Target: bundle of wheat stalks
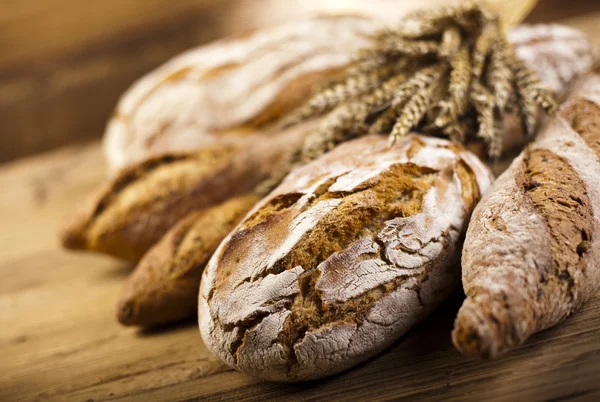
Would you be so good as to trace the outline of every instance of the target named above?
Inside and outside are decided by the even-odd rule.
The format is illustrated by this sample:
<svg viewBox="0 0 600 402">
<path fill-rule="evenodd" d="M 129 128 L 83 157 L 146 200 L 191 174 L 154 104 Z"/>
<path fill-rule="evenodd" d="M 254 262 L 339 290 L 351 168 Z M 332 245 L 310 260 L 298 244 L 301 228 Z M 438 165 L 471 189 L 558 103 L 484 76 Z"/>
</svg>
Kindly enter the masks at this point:
<svg viewBox="0 0 600 402">
<path fill-rule="evenodd" d="M 536 76 L 516 55 L 501 26 L 499 17 L 473 2 L 462 5 L 415 12 L 403 19 L 398 27 L 377 32 L 374 46 L 360 51 L 355 60 L 340 79 L 331 83 L 283 122 L 289 125 L 328 113 L 328 118 L 312 141 L 307 142 L 301 160 L 311 159 L 347 139 L 368 133 L 389 134 L 391 144 L 414 129 L 424 133 L 447 137 L 454 141 L 465 142 L 475 137 L 484 141 L 489 146 L 489 155 L 495 159 L 501 155 L 503 135 L 501 114 L 516 107 L 521 117 L 525 133 L 532 135 L 535 131 L 537 107 L 541 106 L 548 113 L 555 112 L 556 104 L 551 94 L 542 88 Z"/>
</svg>

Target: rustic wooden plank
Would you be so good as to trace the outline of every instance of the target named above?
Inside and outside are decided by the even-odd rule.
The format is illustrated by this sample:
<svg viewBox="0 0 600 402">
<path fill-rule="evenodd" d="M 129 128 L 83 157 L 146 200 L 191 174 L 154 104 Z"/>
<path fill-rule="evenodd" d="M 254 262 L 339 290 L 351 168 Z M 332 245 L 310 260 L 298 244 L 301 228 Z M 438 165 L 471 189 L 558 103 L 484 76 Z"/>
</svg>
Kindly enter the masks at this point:
<svg viewBox="0 0 600 402">
<path fill-rule="evenodd" d="M 83 198 L 106 177 L 104 161 L 98 144 L 74 146 L 56 151 L 44 156 L 31 158 L 7 166 L 0 171 L 0 188 L 7 190 L 0 193 L 0 220 L 3 230 L 0 231 L 0 258 L 3 262 L 56 248 L 57 244 L 56 234 L 59 223 L 74 206 L 81 202 Z"/>
<path fill-rule="evenodd" d="M 400 398 L 411 400 L 443 401 L 454 398 L 458 400 L 491 401 L 524 400 L 529 401 L 566 397 L 577 394 L 589 396 L 600 394 L 600 386 L 597 382 L 600 365 L 600 319 L 599 315 L 600 301 L 598 297 L 586 305 L 584 309 L 562 325 L 535 336 L 525 345 L 501 360 L 490 362 L 471 361 L 463 357 L 453 348 L 449 336 L 454 318 L 463 296 L 457 293 L 432 316 L 390 349 L 371 361 L 337 377 L 304 385 L 286 385 L 263 383 L 256 383 L 234 391 L 215 394 L 214 399 L 248 401 L 263 398 L 269 400 L 290 400 L 290 393 L 298 400 L 324 400 L 337 397 L 347 400 L 385 400 Z"/>
<path fill-rule="evenodd" d="M 564 324 L 534 337 L 530 342 L 505 358 L 494 362 L 478 362 L 465 359 L 453 349 L 449 337 L 453 318 L 463 297 L 458 292 L 436 313 L 384 354 L 342 375 L 307 385 L 282 385 L 257 381 L 239 373 L 228 371 L 213 358 L 203 346 L 194 322 L 163 330 L 143 331 L 119 327 L 114 321 L 112 304 L 128 271 L 127 267 L 108 259 L 99 259 L 93 256 L 74 256 L 55 250 L 0 265 L 0 275 L 7 280 L 0 290 L 0 325 L 4 330 L 0 336 L 0 400 L 133 400 L 145 396 L 157 399 L 195 399 L 210 396 L 216 400 L 289 400 L 291 392 L 295 399 L 343 398 L 348 400 L 383 399 L 404 397 L 413 400 L 445 400 L 451 396 L 465 400 L 539 400 L 573 395 L 588 396 L 600 392 L 597 376 L 600 365 L 600 298 L 596 298 Z"/>
<path fill-rule="evenodd" d="M 1 293 L 0 308 L 7 313 L 0 316 L 0 325 L 5 329 L 0 337 L 3 359 L 0 371 L 0 400 L 30 400 L 38 398 L 53 400 L 84 400 L 109 397 L 111 393 L 122 396 L 158 387 L 168 387 L 190 378 L 195 378 L 222 370 L 224 366 L 208 353 L 201 342 L 195 324 L 170 329 L 168 335 L 122 328 L 115 322 L 112 305 L 121 287 L 124 274 L 128 272 L 127 268 L 110 261 L 83 257 L 74 259 L 56 251 L 38 254 L 35 265 L 29 259 L 0 267 L 0 271 L 26 269 L 36 282 L 16 293 Z M 58 267 L 65 275 L 58 275 L 58 280 L 50 267 Z"/>
</svg>

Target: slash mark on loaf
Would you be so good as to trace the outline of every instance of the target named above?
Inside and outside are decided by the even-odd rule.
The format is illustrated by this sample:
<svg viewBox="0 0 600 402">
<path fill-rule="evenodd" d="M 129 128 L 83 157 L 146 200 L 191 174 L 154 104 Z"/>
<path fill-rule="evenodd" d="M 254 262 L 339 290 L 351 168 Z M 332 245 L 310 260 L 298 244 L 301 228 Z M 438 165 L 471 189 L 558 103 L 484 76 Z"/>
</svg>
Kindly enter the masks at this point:
<svg viewBox="0 0 600 402">
<path fill-rule="evenodd" d="M 533 206 L 545 220 L 550 234 L 551 244 L 551 254 L 553 262 L 554 270 L 550 272 L 541 272 L 541 286 L 538 292 L 538 299 L 543 299 L 548 291 L 554 294 L 554 288 L 559 288 L 560 294 L 566 297 L 569 303 L 573 303 L 574 272 L 586 269 L 582 259 L 590 244 L 592 229 L 593 213 L 590 201 L 584 183 L 568 161 L 548 150 L 542 149 L 536 149 L 527 153 L 523 161 L 525 169 L 525 175 L 522 179 L 522 186 Z"/>
</svg>

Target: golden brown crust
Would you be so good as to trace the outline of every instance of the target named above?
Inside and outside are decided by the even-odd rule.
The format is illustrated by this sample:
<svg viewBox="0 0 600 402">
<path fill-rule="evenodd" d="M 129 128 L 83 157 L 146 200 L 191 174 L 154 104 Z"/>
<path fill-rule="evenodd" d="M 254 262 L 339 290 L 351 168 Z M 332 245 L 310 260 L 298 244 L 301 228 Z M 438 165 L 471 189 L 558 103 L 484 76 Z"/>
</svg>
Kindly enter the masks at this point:
<svg viewBox="0 0 600 402">
<path fill-rule="evenodd" d="M 117 311 L 118 320 L 124 325 L 145 326 L 154 326 L 187 318 L 196 314 L 198 291 L 202 272 L 208 260 L 221 241 L 235 226 L 258 200 L 254 195 L 247 195 L 235 198 L 213 207 L 192 213 L 178 223 L 146 254 L 128 279 L 118 304 Z"/>
<path fill-rule="evenodd" d="M 560 112 L 560 116 L 566 120 L 569 124 L 583 139 L 586 143 L 600 159 L 600 107 L 596 104 L 588 100 L 579 98 L 574 101 L 569 103 L 567 107 Z"/>
<path fill-rule="evenodd" d="M 568 269 L 580 270 L 581 256 L 586 253 L 593 228 L 593 211 L 584 183 L 575 170 L 565 158 L 545 149 L 535 149 L 528 152 L 523 162 L 525 167 L 524 176 L 516 180 L 522 180 L 522 185 L 533 207 L 544 219 L 549 231 L 551 240 L 550 247 L 555 270 L 548 273 L 542 272 L 542 282 L 545 286 L 566 285 L 570 288 L 573 284 Z M 560 293 L 570 293 L 570 289 L 562 289 Z M 558 283 L 552 283 L 551 277 L 558 279 Z"/>
<path fill-rule="evenodd" d="M 63 245 L 68 248 L 77 249 L 87 249 L 104 253 L 135 262 L 155 243 L 158 237 L 177 221 L 179 217 L 193 211 L 197 202 L 201 208 L 222 200 L 227 194 L 211 194 L 211 199 L 190 199 L 190 195 L 196 192 L 205 192 L 208 184 L 214 183 L 214 175 L 222 174 L 231 167 L 232 158 L 239 150 L 231 146 L 207 148 L 190 154 L 172 154 L 151 158 L 123 171 L 95 194 L 91 198 L 64 229 L 62 235 Z M 150 220 L 151 216 L 158 216 L 162 219 Z"/>
<path fill-rule="evenodd" d="M 194 211 L 215 205 L 233 197 L 250 192 L 274 171 L 280 169 L 286 164 L 290 153 L 297 147 L 314 123 L 308 124 L 272 134 L 255 134 L 246 137 L 236 145 L 228 144 L 217 145 L 186 154 L 171 154 L 152 158 L 124 170 L 108 184 L 68 223 L 61 236 L 64 247 L 96 251 L 135 262 L 175 224 L 183 217 Z"/>
</svg>

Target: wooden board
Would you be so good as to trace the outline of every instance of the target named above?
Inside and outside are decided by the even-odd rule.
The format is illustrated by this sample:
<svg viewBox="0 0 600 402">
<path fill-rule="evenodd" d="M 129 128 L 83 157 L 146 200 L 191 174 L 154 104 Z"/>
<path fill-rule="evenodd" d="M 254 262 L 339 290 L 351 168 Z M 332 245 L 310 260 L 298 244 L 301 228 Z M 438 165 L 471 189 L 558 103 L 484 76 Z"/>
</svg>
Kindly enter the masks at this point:
<svg viewBox="0 0 600 402">
<path fill-rule="evenodd" d="M 0 366 L 0 401 L 47 401 L 214 400 L 224 401 L 279 400 L 381 400 L 398 399 L 434 401 L 451 399 L 471 401 L 600 400 L 600 294 L 563 324 L 535 336 L 522 347 L 502 359 L 492 362 L 471 361 L 461 356 L 452 346 L 449 335 L 462 295 L 457 292 L 434 314 L 384 353 L 352 370 L 332 378 L 306 384 L 286 385 L 263 382 L 226 368 L 207 352 L 193 320 L 178 326 L 149 330 L 119 327 L 114 317 L 114 305 L 124 280 L 131 267 L 106 257 L 64 252 L 57 245 L 56 234 L 60 221 L 93 188 L 104 179 L 104 165 L 98 142 L 83 146 L 70 147 L 0 167 Z M 600 12 L 566 20 L 569 24 L 580 27 L 600 39 Z"/>
</svg>

